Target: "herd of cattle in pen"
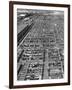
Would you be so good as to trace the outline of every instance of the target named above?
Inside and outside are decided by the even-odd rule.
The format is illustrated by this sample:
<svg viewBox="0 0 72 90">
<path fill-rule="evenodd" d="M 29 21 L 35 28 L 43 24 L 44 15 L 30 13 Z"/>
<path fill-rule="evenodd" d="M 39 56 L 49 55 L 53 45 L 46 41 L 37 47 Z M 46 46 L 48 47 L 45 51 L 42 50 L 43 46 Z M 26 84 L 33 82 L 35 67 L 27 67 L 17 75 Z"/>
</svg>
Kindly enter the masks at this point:
<svg viewBox="0 0 72 90">
<path fill-rule="evenodd" d="M 45 12 L 41 11 L 39 13 L 39 10 L 36 11 L 32 10 L 27 10 L 25 13 L 23 10 L 19 10 L 17 13 L 17 80 L 35 80 L 52 79 L 60 79 L 64 78 L 64 17 L 63 12 L 56 11 L 50 12 L 49 13 L 44 11 Z"/>
</svg>

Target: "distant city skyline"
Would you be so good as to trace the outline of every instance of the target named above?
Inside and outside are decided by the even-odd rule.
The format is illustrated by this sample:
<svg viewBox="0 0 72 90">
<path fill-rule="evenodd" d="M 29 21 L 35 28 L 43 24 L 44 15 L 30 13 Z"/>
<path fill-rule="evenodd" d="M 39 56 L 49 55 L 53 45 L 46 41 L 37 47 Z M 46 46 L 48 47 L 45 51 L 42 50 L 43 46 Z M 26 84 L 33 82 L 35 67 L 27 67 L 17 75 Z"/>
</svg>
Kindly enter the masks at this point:
<svg viewBox="0 0 72 90">
<path fill-rule="evenodd" d="M 17 12 L 20 13 L 40 13 L 52 15 L 54 14 L 57 15 L 64 15 L 64 11 L 54 10 L 47 10 L 35 9 L 17 9 Z"/>
</svg>

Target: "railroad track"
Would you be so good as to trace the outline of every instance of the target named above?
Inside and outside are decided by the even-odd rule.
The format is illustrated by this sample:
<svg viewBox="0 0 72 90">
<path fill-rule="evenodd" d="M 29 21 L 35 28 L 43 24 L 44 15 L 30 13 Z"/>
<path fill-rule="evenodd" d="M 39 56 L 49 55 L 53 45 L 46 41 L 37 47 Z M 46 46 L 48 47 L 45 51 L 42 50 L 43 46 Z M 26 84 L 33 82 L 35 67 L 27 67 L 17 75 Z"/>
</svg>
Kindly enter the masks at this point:
<svg viewBox="0 0 72 90">
<path fill-rule="evenodd" d="M 32 23 L 31 25 L 27 25 L 19 34 L 18 32 L 17 39 L 17 43 L 18 41 L 17 45 L 17 47 L 24 38 L 30 30 L 34 24 Z"/>
</svg>

